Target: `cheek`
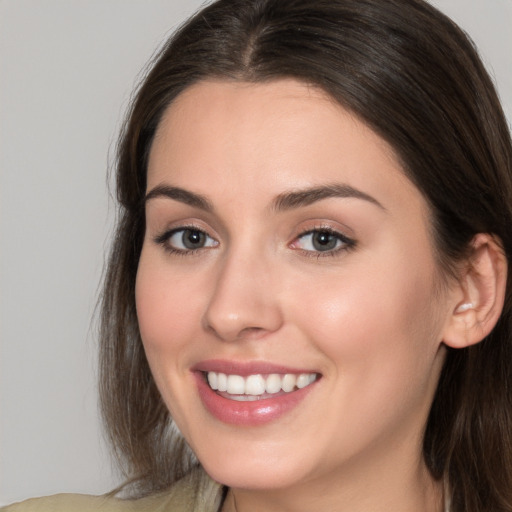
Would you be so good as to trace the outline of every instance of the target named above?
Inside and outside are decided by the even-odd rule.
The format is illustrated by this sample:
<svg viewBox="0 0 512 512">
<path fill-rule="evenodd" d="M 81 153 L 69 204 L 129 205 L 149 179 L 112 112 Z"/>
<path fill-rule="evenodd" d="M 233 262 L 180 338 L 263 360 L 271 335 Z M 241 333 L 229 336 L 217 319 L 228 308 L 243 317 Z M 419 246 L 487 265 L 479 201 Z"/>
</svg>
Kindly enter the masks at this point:
<svg viewBox="0 0 512 512">
<path fill-rule="evenodd" d="M 432 277 L 427 271 L 398 276 L 394 272 L 360 273 L 352 272 L 337 280 L 331 279 L 329 283 L 315 294 L 316 300 L 308 301 L 307 308 L 297 303 L 296 317 L 302 319 L 301 330 L 308 333 L 308 338 L 325 357 L 328 395 L 337 399 L 329 403 L 329 416 L 332 421 L 326 423 L 327 435 L 339 440 L 339 451 L 350 453 L 369 442 L 379 433 L 393 439 L 396 432 L 406 433 L 408 428 L 418 432 L 424 424 L 436 385 L 440 369 L 436 355 L 438 347 L 431 292 Z M 342 430 L 346 435 L 340 436 Z"/>
<path fill-rule="evenodd" d="M 178 405 L 184 403 L 191 404 L 190 390 L 194 388 L 191 384 L 191 376 L 188 371 L 190 351 L 197 351 L 198 333 L 200 326 L 200 313 L 202 306 L 198 301 L 205 295 L 196 292 L 199 286 L 194 279 L 182 275 L 169 265 L 165 258 L 153 251 L 143 249 L 138 268 L 135 292 L 137 314 L 140 332 L 147 359 L 156 384 L 173 418 L 179 426 L 187 425 L 188 410 Z M 182 432 L 187 432 L 185 427 Z"/>
<path fill-rule="evenodd" d="M 135 294 L 138 322 L 143 344 L 149 362 L 156 379 L 161 365 L 170 364 L 178 368 L 182 349 L 187 340 L 193 339 L 193 330 L 197 329 L 200 306 L 193 298 L 202 296 L 194 288 L 194 280 L 181 277 L 165 261 L 163 257 L 143 249 L 138 269 L 136 283 Z"/>
<path fill-rule="evenodd" d="M 428 262 L 423 266 L 410 263 L 410 256 L 400 259 L 396 253 L 393 258 L 382 260 L 395 262 L 395 270 L 390 270 L 388 265 L 364 262 L 343 270 L 340 274 L 316 286 L 302 284 L 313 290 L 310 301 L 295 302 L 296 318 L 301 319 L 302 330 L 309 333 L 309 337 L 331 363 L 333 371 L 346 383 L 350 380 L 352 385 L 344 389 L 359 387 L 359 398 L 366 393 L 370 396 L 386 393 L 395 393 L 407 383 L 418 382 L 418 387 L 425 387 L 430 379 L 433 360 L 439 345 L 440 327 L 440 315 L 436 314 L 433 290 L 434 274 L 433 267 Z"/>
</svg>

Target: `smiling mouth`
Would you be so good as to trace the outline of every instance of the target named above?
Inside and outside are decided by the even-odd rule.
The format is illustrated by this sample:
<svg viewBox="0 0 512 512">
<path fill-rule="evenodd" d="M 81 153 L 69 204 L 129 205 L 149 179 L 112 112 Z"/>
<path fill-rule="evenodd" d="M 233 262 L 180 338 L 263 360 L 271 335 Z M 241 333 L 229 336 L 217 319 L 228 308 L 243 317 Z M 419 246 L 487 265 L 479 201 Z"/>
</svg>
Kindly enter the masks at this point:
<svg viewBox="0 0 512 512">
<path fill-rule="evenodd" d="M 308 386 L 317 380 L 319 374 L 315 373 L 308 373 L 294 374 L 292 373 L 280 374 L 275 373 L 266 375 L 262 374 L 256 374 L 244 376 L 233 374 L 227 374 L 219 372 L 210 371 L 204 373 L 210 388 L 222 397 L 232 400 L 239 401 L 253 401 L 273 398 L 299 390 Z"/>
</svg>

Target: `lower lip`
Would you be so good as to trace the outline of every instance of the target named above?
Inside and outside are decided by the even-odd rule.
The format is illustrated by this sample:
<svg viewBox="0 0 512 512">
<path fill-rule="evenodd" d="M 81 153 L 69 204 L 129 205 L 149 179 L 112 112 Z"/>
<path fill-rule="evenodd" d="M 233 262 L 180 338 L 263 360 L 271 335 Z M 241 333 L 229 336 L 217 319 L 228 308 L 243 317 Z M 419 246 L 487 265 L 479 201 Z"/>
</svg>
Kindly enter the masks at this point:
<svg viewBox="0 0 512 512">
<path fill-rule="evenodd" d="M 214 417 L 223 422 L 229 424 L 243 426 L 255 426 L 264 424 L 276 420 L 290 411 L 300 404 L 317 381 L 303 388 L 271 398 L 267 398 L 254 401 L 237 401 L 228 399 L 221 396 L 211 389 L 206 380 L 202 372 L 194 372 L 198 387 L 199 395 L 205 407 Z"/>
</svg>

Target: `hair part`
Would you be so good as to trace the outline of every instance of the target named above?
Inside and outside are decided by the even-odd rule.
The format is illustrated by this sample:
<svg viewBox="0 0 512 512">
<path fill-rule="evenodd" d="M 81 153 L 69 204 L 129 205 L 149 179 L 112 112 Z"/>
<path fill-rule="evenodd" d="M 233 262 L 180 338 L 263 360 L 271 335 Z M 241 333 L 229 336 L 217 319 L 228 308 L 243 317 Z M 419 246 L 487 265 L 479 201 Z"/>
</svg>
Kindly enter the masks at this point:
<svg viewBox="0 0 512 512">
<path fill-rule="evenodd" d="M 139 496 L 165 489 L 198 463 L 172 425 L 172 421 L 153 380 L 140 339 L 134 297 L 135 281 L 145 228 L 144 203 L 147 165 L 151 144 L 164 112 L 182 91 L 201 80 L 216 79 L 260 83 L 289 77 L 319 88 L 358 117 L 390 144 L 403 165 L 404 172 L 422 193 L 430 207 L 433 238 L 440 270 L 452 277 L 475 235 L 482 232 L 497 236 L 510 263 L 512 246 L 512 149 L 509 129 L 493 84 L 468 36 L 444 15 L 422 0 L 221 0 L 204 8 L 183 25 L 161 50 L 135 98 L 120 137 L 117 164 L 117 197 L 121 208 L 103 292 L 100 341 L 101 407 L 112 446 Z M 434 478 L 448 477 L 452 491 L 452 512 L 512 511 L 512 282 L 509 274 L 503 315 L 492 333 L 480 344 L 461 350 L 449 349 L 426 429 L 423 448 L 426 462 Z"/>
</svg>

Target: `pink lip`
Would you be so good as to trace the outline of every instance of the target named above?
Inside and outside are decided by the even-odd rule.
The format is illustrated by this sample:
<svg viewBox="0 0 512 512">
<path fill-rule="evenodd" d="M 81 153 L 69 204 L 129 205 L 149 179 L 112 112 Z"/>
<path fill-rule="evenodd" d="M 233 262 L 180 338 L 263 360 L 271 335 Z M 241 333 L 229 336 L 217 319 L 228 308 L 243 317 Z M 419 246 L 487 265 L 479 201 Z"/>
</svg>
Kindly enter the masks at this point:
<svg viewBox="0 0 512 512">
<path fill-rule="evenodd" d="M 221 396 L 211 389 L 206 380 L 204 373 L 210 371 L 246 376 L 251 374 L 288 373 L 298 374 L 303 373 L 312 373 L 312 370 L 301 370 L 288 368 L 269 363 L 257 362 L 242 363 L 218 360 L 212 360 L 199 363 L 192 368 L 198 388 L 199 395 L 206 409 L 216 418 L 224 423 L 241 426 L 258 426 L 278 419 L 299 405 L 314 387 L 317 381 L 301 389 L 279 395 L 273 398 L 268 398 L 254 401 L 244 402 L 227 399 Z"/>
<path fill-rule="evenodd" d="M 283 374 L 290 373 L 290 374 L 313 373 L 316 371 L 309 369 L 298 369 L 261 361 L 243 362 L 220 360 L 215 359 L 200 362 L 192 367 L 192 371 L 208 372 L 211 371 L 234 375 L 244 376 L 243 377 L 254 374 L 273 374 L 271 373 Z"/>
</svg>

